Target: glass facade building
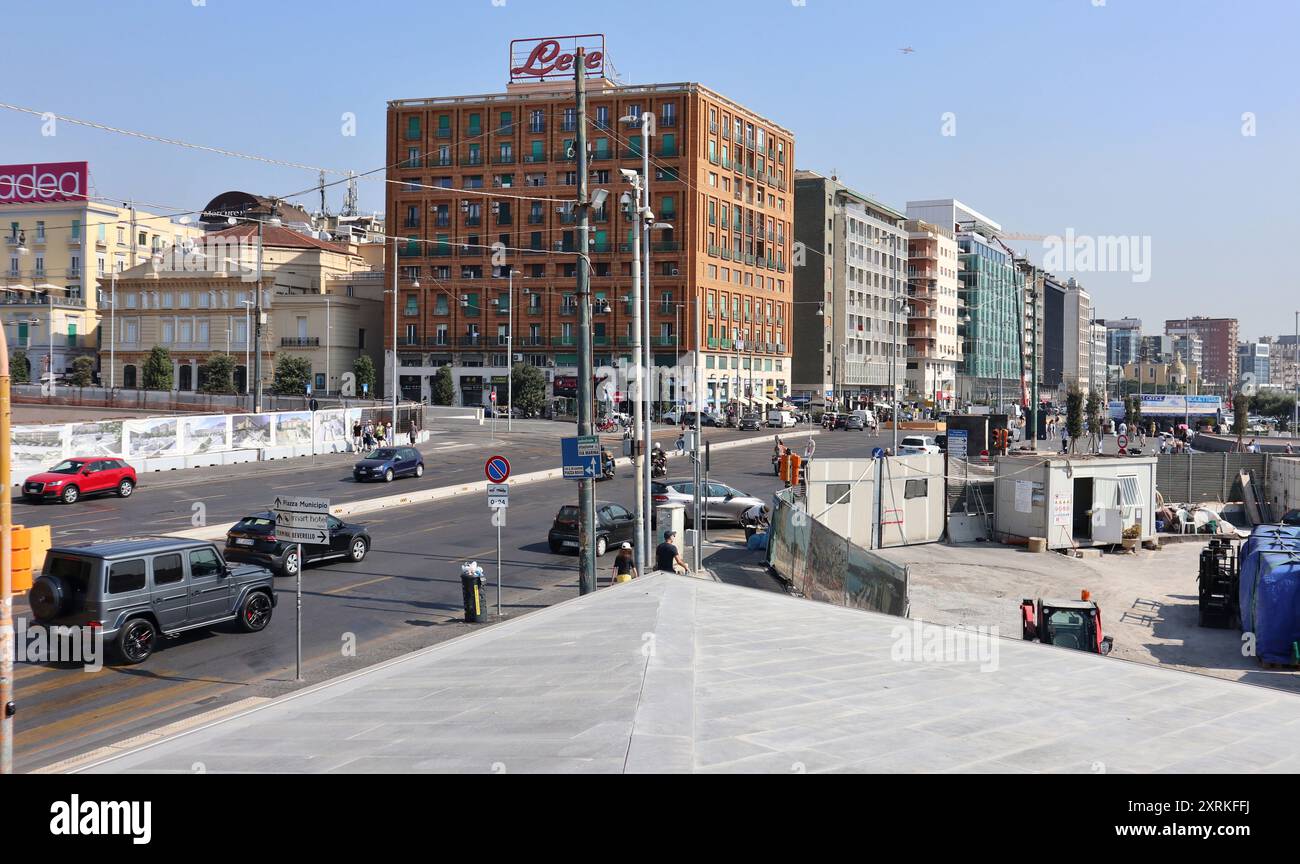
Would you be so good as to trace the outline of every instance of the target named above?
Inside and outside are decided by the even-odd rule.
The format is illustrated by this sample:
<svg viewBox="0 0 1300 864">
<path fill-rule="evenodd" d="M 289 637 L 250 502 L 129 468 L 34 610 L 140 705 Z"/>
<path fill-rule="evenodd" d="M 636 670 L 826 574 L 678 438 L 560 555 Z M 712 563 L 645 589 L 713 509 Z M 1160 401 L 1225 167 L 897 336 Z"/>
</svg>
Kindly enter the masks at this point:
<svg viewBox="0 0 1300 864">
<path fill-rule="evenodd" d="M 976 233 L 960 233 L 957 237 L 962 268 L 959 273 L 961 298 L 964 302 L 964 317 L 959 319 L 959 333 L 963 346 L 963 355 L 959 370 L 961 375 L 981 379 L 1009 379 L 1015 387 L 1021 373 L 1023 306 L 1020 283 L 1011 256 Z"/>
</svg>

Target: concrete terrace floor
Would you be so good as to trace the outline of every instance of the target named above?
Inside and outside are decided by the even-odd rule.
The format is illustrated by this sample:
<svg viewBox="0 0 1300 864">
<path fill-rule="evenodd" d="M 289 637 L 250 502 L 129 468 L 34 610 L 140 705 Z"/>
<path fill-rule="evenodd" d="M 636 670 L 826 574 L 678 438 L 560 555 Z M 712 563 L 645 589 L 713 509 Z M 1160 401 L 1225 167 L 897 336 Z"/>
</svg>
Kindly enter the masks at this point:
<svg viewBox="0 0 1300 864">
<path fill-rule="evenodd" d="M 92 772 L 192 772 L 197 762 L 208 772 L 623 772 L 1235 772 L 1300 770 L 1294 742 L 1300 730 L 1300 697 L 1288 693 L 965 631 L 994 664 L 891 657 L 912 622 L 734 586 L 660 574 L 575 599 L 293 695 L 89 767 Z"/>
</svg>

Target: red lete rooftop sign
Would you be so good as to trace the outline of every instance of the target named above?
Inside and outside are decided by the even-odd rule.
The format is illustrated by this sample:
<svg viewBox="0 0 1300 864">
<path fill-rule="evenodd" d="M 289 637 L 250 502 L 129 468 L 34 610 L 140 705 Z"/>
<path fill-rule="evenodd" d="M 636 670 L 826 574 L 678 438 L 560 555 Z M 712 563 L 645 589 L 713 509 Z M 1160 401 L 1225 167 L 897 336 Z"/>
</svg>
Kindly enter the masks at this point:
<svg viewBox="0 0 1300 864">
<path fill-rule="evenodd" d="M 587 77 L 599 77 L 604 74 L 605 54 L 605 41 L 603 33 L 513 40 L 510 44 L 510 83 L 537 82 L 573 77 L 579 47 L 585 50 L 583 68 Z"/>
</svg>

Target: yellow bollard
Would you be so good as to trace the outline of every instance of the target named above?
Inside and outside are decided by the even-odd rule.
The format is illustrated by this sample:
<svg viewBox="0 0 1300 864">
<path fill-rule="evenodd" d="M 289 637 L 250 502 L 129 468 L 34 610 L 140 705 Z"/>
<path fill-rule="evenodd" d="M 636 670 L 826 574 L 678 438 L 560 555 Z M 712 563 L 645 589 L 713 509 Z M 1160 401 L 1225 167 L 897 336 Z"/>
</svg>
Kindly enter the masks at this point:
<svg viewBox="0 0 1300 864">
<path fill-rule="evenodd" d="M 31 532 L 27 529 L 20 525 L 14 525 L 11 532 L 11 546 L 12 588 L 14 592 L 25 591 L 31 588 L 32 582 L 32 561 Z"/>
</svg>

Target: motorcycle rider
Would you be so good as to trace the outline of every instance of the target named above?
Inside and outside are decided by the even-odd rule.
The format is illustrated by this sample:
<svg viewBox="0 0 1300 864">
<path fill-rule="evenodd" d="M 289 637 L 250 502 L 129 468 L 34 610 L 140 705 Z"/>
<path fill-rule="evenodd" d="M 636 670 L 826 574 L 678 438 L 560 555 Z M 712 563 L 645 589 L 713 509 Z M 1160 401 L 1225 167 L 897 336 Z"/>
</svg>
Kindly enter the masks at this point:
<svg viewBox="0 0 1300 864">
<path fill-rule="evenodd" d="M 666 459 L 666 455 L 662 448 L 662 443 L 655 441 L 651 455 L 652 474 L 656 474 L 660 476 L 666 476 L 667 470 Z"/>
</svg>

